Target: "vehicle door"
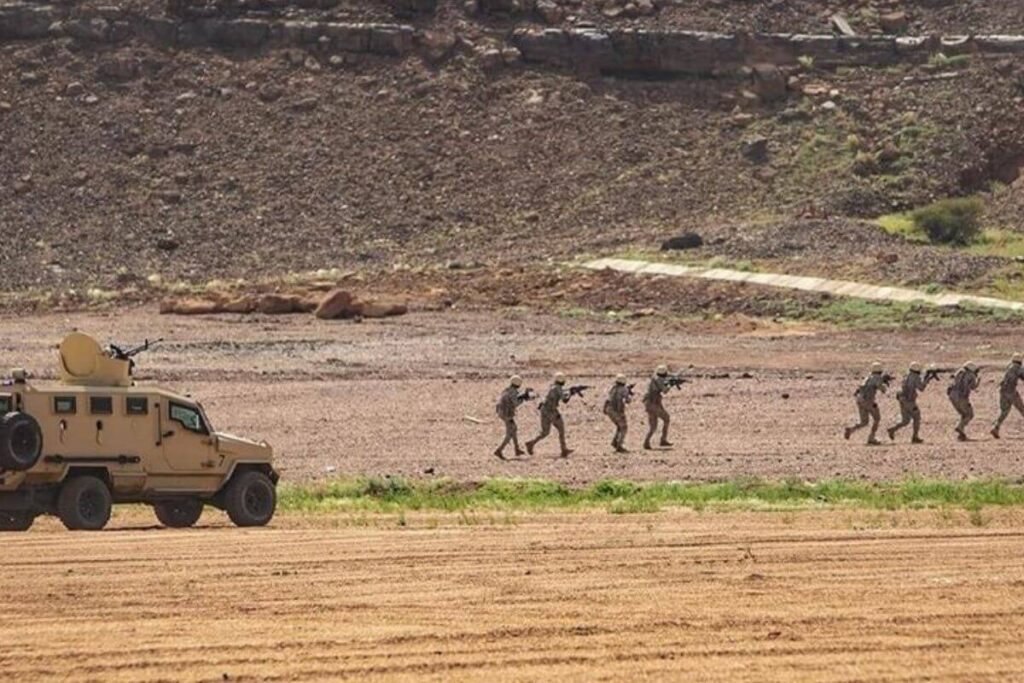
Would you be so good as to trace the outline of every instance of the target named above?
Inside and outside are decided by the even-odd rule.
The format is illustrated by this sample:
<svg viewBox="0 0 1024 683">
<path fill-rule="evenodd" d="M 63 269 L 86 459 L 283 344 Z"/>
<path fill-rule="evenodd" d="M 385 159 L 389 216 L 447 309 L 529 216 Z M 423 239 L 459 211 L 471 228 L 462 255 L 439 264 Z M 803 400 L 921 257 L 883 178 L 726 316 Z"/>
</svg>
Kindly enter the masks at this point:
<svg viewBox="0 0 1024 683">
<path fill-rule="evenodd" d="M 161 441 L 166 461 L 170 469 L 178 471 L 184 470 L 201 472 L 214 468 L 217 463 L 216 450 L 210 429 L 202 410 L 197 404 L 177 399 L 163 398 L 161 402 Z"/>
</svg>

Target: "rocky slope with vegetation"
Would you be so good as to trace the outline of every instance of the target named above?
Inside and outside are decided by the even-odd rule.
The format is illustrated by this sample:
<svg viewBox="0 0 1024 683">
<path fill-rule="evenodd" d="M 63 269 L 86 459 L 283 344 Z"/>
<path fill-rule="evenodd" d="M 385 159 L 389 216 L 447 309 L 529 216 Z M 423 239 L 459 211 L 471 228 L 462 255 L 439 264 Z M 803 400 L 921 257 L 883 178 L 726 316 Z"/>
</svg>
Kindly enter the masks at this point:
<svg viewBox="0 0 1024 683">
<path fill-rule="evenodd" d="M 989 226 L 1024 231 L 1018 176 L 1024 154 L 1024 55 L 966 50 L 955 41 L 928 43 L 914 59 L 834 68 L 810 58 L 779 64 L 752 59 L 727 73 L 684 75 L 638 70 L 620 74 L 528 61 L 514 43 L 515 31 L 594 26 L 611 29 L 828 32 L 837 11 L 857 33 L 1024 33 L 1019 2 L 746 2 L 738 0 L 614 4 L 481 0 L 477 2 L 171 2 L 127 0 L 112 7 L 89 3 L 18 5 L 63 16 L 30 39 L 0 28 L 0 245 L 5 291 L 62 292 L 71 301 L 89 291 L 147 290 L 168 282 L 263 277 L 334 267 L 389 271 L 397 265 L 442 266 L 451 261 L 510 265 L 656 247 L 665 237 L 692 229 L 709 237 L 695 258 L 766 259 L 783 268 L 791 255 L 814 267 L 886 281 L 973 287 L 1015 268 L 997 255 L 913 246 L 911 260 L 899 256 L 904 247 L 869 221 L 877 216 L 912 209 L 946 196 L 982 194 Z M 367 22 L 388 26 L 353 29 L 309 35 L 311 22 Z M 217 20 L 251 22 L 228 38 Z M 139 30 L 177 26 L 174 41 Z M 268 40 L 246 46 L 254 30 Z M 258 22 L 277 22 L 267 35 Z"/>
</svg>

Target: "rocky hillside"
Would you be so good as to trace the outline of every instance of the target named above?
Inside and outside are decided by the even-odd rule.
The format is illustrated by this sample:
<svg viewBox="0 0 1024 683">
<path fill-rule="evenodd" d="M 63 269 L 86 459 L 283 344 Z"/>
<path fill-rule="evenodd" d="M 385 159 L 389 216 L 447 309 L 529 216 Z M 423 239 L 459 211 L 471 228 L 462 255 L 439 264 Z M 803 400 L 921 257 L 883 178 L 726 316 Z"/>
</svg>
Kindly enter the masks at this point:
<svg viewBox="0 0 1024 683">
<path fill-rule="evenodd" d="M 941 196 L 998 190 L 991 216 L 1003 227 L 1024 229 L 1016 181 L 1024 154 L 1024 43 L 959 39 L 829 38 L 832 14 L 841 11 L 855 32 L 1024 34 L 1024 11 L 1016 0 L 829 3 L 809 0 L 752 3 L 744 0 L 608 3 L 501 0 L 471 2 L 228 0 L 218 2 L 127 0 L 118 4 L 0 5 L 0 250 L 5 290 L 123 287 L 159 273 L 165 280 L 250 277 L 337 266 L 391 267 L 395 262 L 437 264 L 453 259 L 505 263 L 648 246 L 684 229 L 729 232 L 739 225 L 804 226 L 801 242 L 812 246 L 819 219 L 863 218 L 919 205 Z M 742 31 L 823 32 L 810 54 L 776 38 L 751 38 Z M 678 36 L 677 29 L 715 29 L 727 37 Z M 723 54 L 730 68 L 707 67 Z M 550 24 L 564 33 L 541 33 Z"/>
</svg>

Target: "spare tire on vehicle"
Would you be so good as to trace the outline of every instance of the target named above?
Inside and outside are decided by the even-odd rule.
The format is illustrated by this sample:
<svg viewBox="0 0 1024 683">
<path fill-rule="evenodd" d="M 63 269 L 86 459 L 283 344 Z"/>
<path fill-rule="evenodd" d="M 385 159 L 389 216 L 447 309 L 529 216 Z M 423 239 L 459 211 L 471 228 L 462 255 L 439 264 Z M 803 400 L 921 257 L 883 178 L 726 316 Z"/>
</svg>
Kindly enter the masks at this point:
<svg viewBox="0 0 1024 683">
<path fill-rule="evenodd" d="M 0 469 L 15 471 L 22 471 L 30 469 L 38 462 L 42 452 L 43 442 L 41 429 L 37 421 L 30 415 L 20 412 L 9 412 L 0 419 Z"/>
</svg>

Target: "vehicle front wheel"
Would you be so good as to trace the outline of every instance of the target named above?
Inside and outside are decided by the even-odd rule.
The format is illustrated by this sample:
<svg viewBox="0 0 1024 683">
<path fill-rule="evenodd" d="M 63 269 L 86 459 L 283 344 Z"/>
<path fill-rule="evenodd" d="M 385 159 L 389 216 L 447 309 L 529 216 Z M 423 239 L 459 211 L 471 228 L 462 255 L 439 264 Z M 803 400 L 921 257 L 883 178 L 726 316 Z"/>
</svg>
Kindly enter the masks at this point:
<svg viewBox="0 0 1024 683">
<path fill-rule="evenodd" d="M 185 528 L 193 526 L 199 519 L 203 511 L 204 505 L 198 498 L 181 498 L 179 499 L 155 502 L 153 506 L 157 518 L 162 525 L 171 528 Z"/>
<path fill-rule="evenodd" d="M 0 531 L 26 531 L 34 524 L 35 515 L 29 512 L 17 511 L 0 511 Z"/>
<path fill-rule="evenodd" d="M 58 516 L 68 530 L 99 530 L 105 527 L 110 518 L 112 509 L 112 496 L 110 490 L 102 480 L 92 476 L 80 476 L 68 480 L 61 489 L 57 503 Z"/>
<path fill-rule="evenodd" d="M 228 485 L 224 501 L 224 507 L 233 523 L 240 527 L 264 526 L 270 522 L 276 509 L 276 487 L 266 474 L 258 471 L 245 471 L 234 476 Z"/>
</svg>

